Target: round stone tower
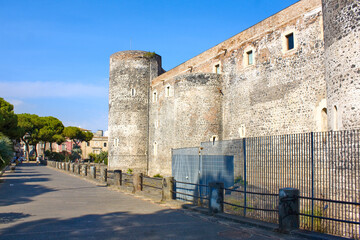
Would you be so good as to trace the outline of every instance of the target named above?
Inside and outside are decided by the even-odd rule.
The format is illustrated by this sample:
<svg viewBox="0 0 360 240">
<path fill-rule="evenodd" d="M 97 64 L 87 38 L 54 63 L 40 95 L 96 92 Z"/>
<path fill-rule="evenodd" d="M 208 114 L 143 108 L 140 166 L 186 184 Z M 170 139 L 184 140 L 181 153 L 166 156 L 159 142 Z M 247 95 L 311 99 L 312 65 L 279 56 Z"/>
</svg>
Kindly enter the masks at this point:
<svg viewBox="0 0 360 240">
<path fill-rule="evenodd" d="M 360 0 L 323 0 L 322 3 L 324 22 L 325 63 L 325 78 L 327 85 L 327 103 L 328 125 L 330 130 L 340 130 L 360 128 L 360 23 L 359 19 L 360 11 Z"/>
<path fill-rule="evenodd" d="M 145 173 L 147 170 L 148 154 L 149 120 L 149 89 L 151 80 L 162 73 L 161 62 L 161 57 L 153 53 L 142 51 L 124 51 L 115 53 L 110 58 L 109 96 L 109 120 L 108 124 L 109 130 L 109 160 L 108 162 L 110 171 L 117 169 L 125 171 L 130 168 L 137 172 L 141 172 Z"/>
<path fill-rule="evenodd" d="M 222 116 L 221 105 L 222 101 L 221 82 L 221 75 L 213 73 L 190 73 L 177 76 L 174 78 L 175 84 L 175 110 L 175 134 L 176 138 L 175 143 L 175 148 L 191 147 L 196 146 L 201 142 L 222 140 Z"/>
</svg>

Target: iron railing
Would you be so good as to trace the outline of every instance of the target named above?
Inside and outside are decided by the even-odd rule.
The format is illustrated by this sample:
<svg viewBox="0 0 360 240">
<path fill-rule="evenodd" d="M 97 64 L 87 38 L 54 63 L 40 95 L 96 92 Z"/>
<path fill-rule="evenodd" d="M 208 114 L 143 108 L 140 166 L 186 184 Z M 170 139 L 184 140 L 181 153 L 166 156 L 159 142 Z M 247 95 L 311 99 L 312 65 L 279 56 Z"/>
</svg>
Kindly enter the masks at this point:
<svg viewBox="0 0 360 240">
<path fill-rule="evenodd" d="M 278 193 L 280 188 L 291 187 L 300 189 L 300 227 L 304 229 L 358 239 L 360 238 L 360 205 L 360 130 L 350 130 L 348 131 L 338 131 L 257 137 L 235 140 L 202 143 L 199 152 L 199 181 L 195 183 L 207 182 L 205 174 L 201 174 L 206 171 L 202 162 L 210 156 L 222 156 L 231 157 L 234 165 L 233 175 L 234 183 L 230 186 L 225 186 L 224 210 L 229 213 L 244 216 L 274 223 L 278 223 Z M 210 166 L 212 175 L 216 177 L 216 168 L 221 169 L 221 157 L 218 163 Z M 180 151 L 173 151 L 179 160 Z"/>
</svg>

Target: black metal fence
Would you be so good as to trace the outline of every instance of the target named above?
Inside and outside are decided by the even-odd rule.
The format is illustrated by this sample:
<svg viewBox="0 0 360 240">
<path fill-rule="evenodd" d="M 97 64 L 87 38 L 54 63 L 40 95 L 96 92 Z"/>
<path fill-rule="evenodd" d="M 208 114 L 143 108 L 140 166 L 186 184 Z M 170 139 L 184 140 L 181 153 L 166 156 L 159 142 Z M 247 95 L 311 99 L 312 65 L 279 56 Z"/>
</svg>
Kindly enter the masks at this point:
<svg viewBox="0 0 360 240">
<path fill-rule="evenodd" d="M 234 168 L 233 175 L 234 183 L 230 186 L 225 186 L 224 208 L 225 212 L 270 222 L 278 223 L 278 192 L 280 188 L 291 187 L 299 189 L 301 194 L 300 207 L 300 227 L 304 229 L 358 239 L 360 239 L 360 135 L 359 130 L 311 133 L 249 138 L 237 140 L 202 143 L 198 155 L 198 162 L 204 161 L 204 156 L 232 156 Z M 222 169 L 230 164 L 219 161 L 212 167 L 211 179 L 216 180 L 217 173 L 213 170 L 215 165 Z M 173 150 L 173 157 L 181 161 L 182 150 Z M 188 195 L 201 196 L 201 194 L 196 195 L 197 187 L 191 187 L 193 193 Z M 205 169 L 199 169 L 199 179 L 205 178 L 202 174 Z M 179 198 L 183 192 L 177 190 Z M 200 184 L 199 181 L 192 184 Z"/>
</svg>

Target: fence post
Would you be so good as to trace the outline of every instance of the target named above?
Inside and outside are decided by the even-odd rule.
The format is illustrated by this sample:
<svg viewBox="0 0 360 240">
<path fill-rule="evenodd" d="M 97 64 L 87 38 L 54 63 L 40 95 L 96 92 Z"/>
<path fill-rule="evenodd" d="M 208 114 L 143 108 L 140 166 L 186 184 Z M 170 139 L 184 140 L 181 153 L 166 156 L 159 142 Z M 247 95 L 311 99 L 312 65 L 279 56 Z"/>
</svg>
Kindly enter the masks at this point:
<svg viewBox="0 0 360 240">
<path fill-rule="evenodd" d="M 96 166 L 90 166 L 90 174 L 92 178 L 96 179 Z"/>
<path fill-rule="evenodd" d="M 311 229 L 313 232 L 314 218 L 314 183 L 314 134 L 315 133 L 311 132 L 311 182 L 311 202 Z"/>
<path fill-rule="evenodd" d="M 299 228 L 300 218 L 299 214 L 300 212 L 300 202 L 299 197 L 300 193 L 299 189 L 291 188 L 283 188 L 279 190 L 279 230 L 282 232 L 287 232 Z"/>
<path fill-rule="evenodd" d="M 142 191 L 143 189 L 143 174 L 141 173 L 135 173 L 133 176 L 133 187 L 134 187 L 133 191 L 134 193 L 138 191 Z"/>
<path fill-rule="evenodd" d="M 220 182 L 212 182 L 210 183 L 209 184 L 209 210 L 210 214 L 218 213 L 222 213 L 224 208 L 223 206 L 225 205 L 223 203 L 224 199 L 224 183 Z"/>
<path fill-rule="evenodd" d="M 100 176 L 101 182 L 107 182 L 107 167 L 105 166 L 101 167 L 100 168 Z"/>
<path fill-rule="evenodd" d="M 244 159 L 244 217 L 246 217 L 247 203 L 247 176 L 246 172 L 247 174 L 246 165 L 246 138 L 244 138 L 243 141 L 243 149 L 244 157 L 243 155 Z"/>
<path fill-rule="evenodd" d="M 175 199 L 174 186 L 174 177 L 164 177 L 162 181 L 162 200 L 160 201 L 164 201 L 171 200 Z"/>
<path fill-rule="evenodd" d="M 65 170 L 68 171 L 70 170 L 70 164 L 71 163 L 67 162 L 65 164 Z"/>
<path fill-rule="evenodd" d="M 87 166 L 88 165 L 84 164 L 82 165 L 81 166 L 81 170 L 82 176 L 87 176 Z"/>
<path fill-rule="evenodd" d="M 122 170 L 114 170 L 114 176 L 115 186 L 122 186 Z"/>
<path fill-rule="evenodd" d="M 76 164 L 76 174 L 80 175 L 80 167 L 81 165 L 80 164 Z"/>
</svg>

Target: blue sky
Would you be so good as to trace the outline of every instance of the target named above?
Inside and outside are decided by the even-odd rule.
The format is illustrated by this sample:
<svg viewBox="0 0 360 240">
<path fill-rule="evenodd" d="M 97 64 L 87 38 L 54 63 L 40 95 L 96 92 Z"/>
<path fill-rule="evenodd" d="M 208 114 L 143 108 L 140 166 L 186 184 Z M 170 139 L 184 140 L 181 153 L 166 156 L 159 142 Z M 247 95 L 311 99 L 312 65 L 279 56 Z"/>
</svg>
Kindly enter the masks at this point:
<svg viewBox="0 0 360 240">
<path fill-rule="evenodd" d="M 57 0 L 0 0 L 0 96 L 15 105 L 15 113 L 33 113 L 42 116 L 53 116 L 59 118 L 67 126 L 78 126 L 95 131 L 99 129 L 107 129 L 109 58 L 112 53 L 125 50 L 138 50 L 153 51 L 162 56 L 163 68 L 168 70 L 225 40 L 298 1 L 296 0 L 224 0 L 220 1 L 206 0 L 197 1 L 179 0 L 155 0 L 149 1 L 123 0 Z"/>
</svg>

